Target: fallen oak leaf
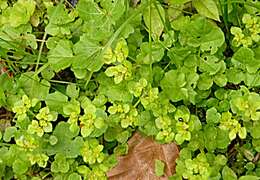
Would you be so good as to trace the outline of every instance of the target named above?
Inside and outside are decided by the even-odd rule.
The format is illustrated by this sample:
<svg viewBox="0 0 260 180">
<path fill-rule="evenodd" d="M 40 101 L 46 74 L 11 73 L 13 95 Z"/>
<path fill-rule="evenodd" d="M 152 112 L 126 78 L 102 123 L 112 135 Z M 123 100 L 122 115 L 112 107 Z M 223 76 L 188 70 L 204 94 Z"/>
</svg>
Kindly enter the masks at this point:
<svg viewBox="0 0 260 180">
<path fill-rule="evenodd" d="M 125 156 L 118 157 L 118 162 L 117 166 L 110 170 L 107 174 L 109 180 L 166 180 L 170 176 L 175 173 L 176 162 L 175 162 L 179 155 L 179 150 L 178 146 L 174 143 L 166 144 L 160 144 L 156 142 L 151 138 L 147 137 L 143 137 L 140 133 L 135 133 L 132 138 L 128 142 L 129 150 L 127 155 Z M 159 160 L 165 163 L 164 176 L 157 177 L 155 173 L 155 160 Z"/>
</svg>

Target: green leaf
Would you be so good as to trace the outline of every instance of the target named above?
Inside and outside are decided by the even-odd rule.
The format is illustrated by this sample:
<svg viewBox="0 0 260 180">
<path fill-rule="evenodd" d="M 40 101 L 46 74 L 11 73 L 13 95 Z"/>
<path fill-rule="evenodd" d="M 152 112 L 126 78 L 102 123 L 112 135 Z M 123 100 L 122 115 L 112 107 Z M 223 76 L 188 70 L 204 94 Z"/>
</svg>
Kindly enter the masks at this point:
<svg viewBox="0 0 260 180">
<path fill-rule="evenodd" d="M 80 18 L 84 20 L 86 26 L 86 30 L 89 38 L 101 41 L 111 36 L 114 30 L 113 27 L 117 21 L 121 18 L 124 13 L 126 8 L 125 1 L 120 0 L 110 1 L 102 0 L 98 3 L 92 0 L 82 0 L 77 4 L 77 8 Z"/>
<path fill-rule="evenodd" d="M 4 134 L 3 139 L 5 142 L 10 142 L 12 137 L 14 137 L 16 132 L 17 132 L 17 128 L 15 127 L 7 127 L 5 130 Z"/>
<path fill-rule="evenodd" d="M 245 175 L 247 176 L 242 176 L 238 179 L 241 180 L 259 180 L 259 177 L 251 175 Z"/>
<path fill-rule="evenodd" d="M 217 130 L 219 130 L 215 127 L 210 125 L 208 125 L 204 127 L 203 136 L 204 134 L 205 147 L 206 147 L 208 151 L 214 151 L 216 149 L 217 145 L 216 139 L 217 137 Z"/>
<path fill-rule="evenodd" d="M 155 162 L 155 172 L 156 176 L 163 176 L 164 175 L 164 171 L 165 165 L 163 161 L 159 160 L 156 159 Z"/>
<path fill-rule="evenodd" d="M 46 99 L 46 103 L 50 110 L 50 111 L 54 111 L 59 113 L 62 114 L 63 114 L 63 106 L 67 103 L 68 99 L 68 97 L 60 92 L 59 91 L 55 91 L 55 92 L 48 95 Z"/>
<path fill-rule="evenodd" d="M 226 75 L 228 82 L 235 83 L 233 84 L 238 84 L 242 81 L 244 81 L 245 77 L 244 72 L 241 70 L 236 68 L 232 68 L 232 67 L 226 70 Z"/>
<path fill-rule="evenodd" d="M 52 67 L 55 72 L 58 72 L 67 68 L 68 67 L 70 67 L 74 60 L 75 59 L 73 55 L 72 46 L 72 42 L 68 40 L 60 40 L 55 47 L 55 48 L 49 50 L 47 58 L 48 58 L 48 62 L 50 63 Z"/>
<path fill-rule="evenodd" d="M 218 74 L 214 76 L 214 81 L 219 87 L 223 87 L 226 86 L 227 82 L 227 79 L 225 74 Z"/>
<path fill-rule="evenodd" d="M 102 66 L 104 62 L 101 60 L 103 60 L 100 54 L 103 47 L 96 41 L 89 38 L 86 33 L 80 37 L 80 41 L 79 41 L 73 46 L 73 50 L 76 56 L 76 60 L 73 62 L 72 67 L 75 69 L 83 69 L 87 68 L 90 71 L 92 71 L 94 67 L 98 67 L 99 70 L 101 66 Z"/>
<path fill-rule="evenodd" d="M 252 129 L 250 133 L 252 136 L 252 137 L 258 139 L 256 138 L 260 138 L 260 131 L 259 130 L 260 126 L 260 122 L 258 121 L 257 121 L 253 123 Z"/>
<path fill-rule="evenodd" d="M 200 60 L 199 67 L 200 71 L 204 72 L 208 72 L 210 76 L 211 75 L 214 75 L 221 71 L 223 70 L 221 69 L 225 69 L 225 63 L 224 61 L 220 61 L 216 56 L 206 56 L 202 58 L 200 58 Z"/>
<path fill-rule="evenodd" d="M 65 157 L 64 158 L 63 154 L 58 154 L 55 156 L 55 160 L 52 162 L 51 167 L 51 171 L 55 173 L 62 172 L 60 173 L 65 173 L 69 171 L 69 164 Z"/>
<path fill-rule="evenodd" d="M 29 167 L 29 163 L 26 161 L 24 161 L 20 159 L 16 159 L 13 163 L 12 165 L 14 173 L 18 174 L 19 175 L 24 174 L 26 171 L 27 173 L 27 171 Z"/>
<path fill-rule="evenodd" d="M 199 47 L 202 52 L 206 51 L 210 51 L 212 55 L 213 54 L 216 53 L 218 49 L 219 48 L 224 44 L 225 40 L 224 34 L 220 28 L 205 18 L 199 16 L 195 16 L 193 20 L 181 27 L 180 42 L 183 46 L 188 45 L 194 47 Z"/>
<path fill-rule="evenodd" d="M 242 47 L 236 51 L 232 58 L 233 63 L 234 62 L 238 62 L 245 66 L 246 66 L 248 72 L 251 73 L 256 73 L 256 71 L 260 68 L 260 64 L 258 59 L 257 61 L 254 56 L 255 56 L 255 54 L 253 50 L 249 48 L 245 47 Z"/>
<path fill-rule="evenodd" d="M 237 180 L 237 176 L 232 169 L 227 166 L 225 166 L 222 171 L 222 174 L 223 180 Z"/>
<path fill-rule="evenodd" d="M 2 23 L 9 24 L 13 27 L 17 27 L 23 24 L 26 24 L 30 19 L 34 12 L 36 3 L 35 2 L 34 0 L 18 0 L 13 6 L 8 8 L 4 11 L 4 15 L 1 20 L 1 25 Z"/>
<path fill-rule="evenodd" d="M 172 63 L 176 64 L 178 68 L 179 67 L 182 67 L 192 53 L 190 48 L 186 47 L 172 47 L 168 52 L 167 54 L 170 58 Z"/>
<path fill-rule="evenodd" d="M 81 180 L 82 179 L 80 175 L 76 173 L 71 173 L 68 178 L 68 180 Z"/>
<path fill-rule="evenodd" d="M 79 133 L 79 131 L 75 132 L 70 131 L 70 124 L 64 122 L 60 122 L 55 128 L 53 134 L 57 139 L 59 141 L 54 145 L 46 144 L 46 145 L 45 149 L 48 154 L 49 155 L 53 155 L 59 153 L 65 158 L 76 158 L 79 154 L 80 156 L 80 151 L 83 146 L 84 142 L 82 137 L 76 137 Z"/>
<path fill-rule="evenodd" d="M 34 77 L 34 73 L 32 72 L 26 72 L 21 75 L 17 83 L 18 87 L 23 89 L 28 96 L 32 99 L 32 98 L 36 98 L 40 100 L 44 100 L 47 96 L 49 92 L 50 87 L 50 83 L 44 79 L 42 80 L 40 80 L 38 76 Z"/>
<path fill-rule="evenodd" d="M 185 74 L 176 70 L 171 70 L 166 73 L 165 72 L 165 76 L 161 82 L 161 86 L 164 92 L 172 101 L 176 102 L 187 98 L 187 89 L 183 88 L 186 84 Z"/>
<path fill-rule="evenodd" d="M 147 9 L 145 9 L 143 13 L 143 17 L 145 24 L 148 28 L 148 34 L 150 30 L 151 31 L 152 35 L 156 37 L 157 39 L 162 34 L 164 27 L 165 17 L 165 13 L 164 8 L 160 5 L 162 4 L 156 3 L 157 9 L 153 3 L 151 6 L 152 7 L 147 7 Z M 150 26 L 151 24 L 151 28 Z"/>
<path fill-rule="evenodd" d="M 79 95 L 79 93 L 80 89 L 75 85 L 77 84 L 69 84 L 66 89 L 66 93 L 69 97 L 73 98 L 77 98 Z"/>
<path fill-rule="evenodd" d="M 199 14 L 203 15 L 204 16 L 215 20 L 220 21 L 219 16 L 218 8 L 214 0 L 193 0 L 192 2 L 194 7 L 195 7 Z"/>
<path fill-rule="evenodd" d="M 206 117 L 207 123 L 214 123 L 214 124 L 218 123 L 221 118 L 221 114 L 216 111 L 218 110 L 214 107 L 213 107 L 209 109 L 208 109 L 206 113 Z"/>
<path fill-rule="evenodd" d="M 219 149 L 223 149 L 227 148 L 230 143 L 229 134 L 230 133 L 226 130 L 218 129 L 217 134 L 217 138 L 216 140 L 217 146 Z"/>
<path fill-rule="evenodd" d="M 127 82 L 125 82 L 125 81 L 119 84 L 114 84 L 113 80 L 112 79 L 107 77 L 103 75 L 100 75 L 99 80 L 100 85 L 99 87 L 99 91 L 100 95 L 104 95 L 111 101 L 131 102 L 133 98 L 133 96 L 128 90 L 127 86 Z"/>
<path fill-rule="evenodd" d="M 150 50 L 149 43 L 147 42 L 143 42 L 141 45 L 141 51 L 137 56 L 137 62 L 139 62 L 145 64 L 150 64 L 161 61 L 164 55 L 164 48 L 160 45 L 162 44 L 156 43 L 152 43 L 151 51 L 151 60 L 150 57 Z"/>
<path fill-rule="evenodd" d="M 84 79 L 87 75 L 89 72 L 85 69 L 81 69 L 71 68 L 71 69 L 74 73 L 75 77 L 78 79 Z"/>
<path fill-rule="evenodd" d="M 71 14 L 70 16 L 66 10 L 65 6 L 61 3 L 56 6 L 49 6 L 47 10 L 48 15 L 50 19 L 50 23 L 48 24 L 46 28 L 48 29 L 48 27 L 50 24 L 61 25 L 69 23 L 75 20 L 74 19 L 74 18 Z M 55 36 L 54 34 L 53 36 Z M 60 18 L 61 17 L 63 18 Z"/>
<path fill-rule="evenodd" d="M 191 1 L 192 0 L 169 0 L 169 3 L 172 4 L 184 4 Z"/>
<path fill-rule="evenodd" d="M 76 100 L 74 99 L 70 101 L 71 102 L 65 103 L 67 104 L 63 106 L 63 111 L 65 115 L 70 116 L 72 112 L 73 113 L 77 113 L 75 114 L 78 115 L 80 114 L 80 103 Z"/>
<path fill-rule="evenodd" d="M 70 14 L 67 12 L 65 7 L 64 4 L 61 3 L 57 6 L 52 6 L 47 9 L 47 11 L 50 21 L 50 23 L 46 26 L 45 31 L 49 34 L 53 36 L 59 36 L 64 34 L 68 35 L 70 34 L 70 30 L 68 24 L 74 21 L 75 17 L 72 13 Z M 63 18 L 60 18 L 61 17 Z"/>
<path fill-rule="evenodd" d="M 197 85 L 200 90 L 206 90 L 210 89 L 213 84 L 213 80 L 212 79 L 209 75 L 204 73 L 205 74 L 200 75 L 200 77 L 198 81 L 198 84 Z"/>
<path fill-rule="evenodd" d="M 56 136 L 52 135 L 51 135 L 49 139 L 50 144 L 53 145 L 57 144 L 58 140 Z"/>
</svg>

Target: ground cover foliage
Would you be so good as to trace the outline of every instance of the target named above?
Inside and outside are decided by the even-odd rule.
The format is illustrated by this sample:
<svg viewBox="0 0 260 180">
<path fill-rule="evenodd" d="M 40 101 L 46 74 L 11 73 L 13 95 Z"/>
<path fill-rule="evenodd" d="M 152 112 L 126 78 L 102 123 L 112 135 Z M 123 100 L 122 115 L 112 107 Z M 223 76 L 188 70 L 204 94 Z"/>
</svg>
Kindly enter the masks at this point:
<svg viewBox="0 0 260 180">
<path fill-rule="evenodd" d="M 215 180 L 221 179 L 228 180 L 257 180 L 260 175 L 260 88 L 260 3 L 252 0 L 97 0 L 62 1 L 39 0 L 1 0 L 0 5 L 0 120 L 0 177 L 5 180 L 10 179 L 64 179 L 75 180 L 82 179 L 99 180 L 107 178 L 106 173 L 117 164 L 116 156 L 127 154 L 128 149 L 127 142 L 136 130 L 143 135 L 152 137 L 159 143 L 175 142 L 179 147 L 180 153 L 176 163 L 176 173 L 168 179 Z M 164 161 L 156 160 L 155 172 L 158 177 L 164 174 Z"/>
</svg>

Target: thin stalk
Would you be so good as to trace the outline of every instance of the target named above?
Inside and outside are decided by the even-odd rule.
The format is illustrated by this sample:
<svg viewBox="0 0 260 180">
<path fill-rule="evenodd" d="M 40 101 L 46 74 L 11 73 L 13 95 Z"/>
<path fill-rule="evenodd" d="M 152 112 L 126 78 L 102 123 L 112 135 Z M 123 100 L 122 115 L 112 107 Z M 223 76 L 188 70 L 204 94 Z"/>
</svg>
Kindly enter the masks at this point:
<svg viewBox="0 0 260 180">
<path fill-rule="evenodd" d="M 90 81 L 93 74 L 93 72 L 92 70 L 89 74 L 89 77 L 88 75 L 87 80 L 84 86 L 84 89 L 86 89 Z"/>
<path fill-rule="evenodd" d="M 35 69 L 35 73 L 36 75 L 39 65 L 39 61 L 40 63 L 41 56 L 45 42 L 45 41 L 47 37 L 47 32 L 45 31 L 43 36 L 39 51 L 37 59 L 37 61 Z M 51 15 L 49 23 L 50 25 L 52 22 L 52 18 L 57 15 L 57 9 L 60 7 L 58 6 L 64 2 L 64 0 L 61 0 L 59 4 L 56 8 L 53 14 Z"/>
<path fill-rule="evenodd" d="M 40 73 L 47 68 L 49 68 L 47 67 L 51 64 L 47 63 L 45 64 L 42 66 L 40 66 L 42 67 L 38 69 L 40 70 L 35 70 L 34 77 L 35 77 Z M 39 63 L 36 64 L 36 65 L 37 66 Z"/>
<path fill-rule="evenodd" d="M 223 11 L 224 14 L 223 15 L 225 27 L 227 32 L 229 32 L 228 23 L 228 0 L 225 0 L 224 9 L 224 13 Z"/>
<path fill-rule="evenodd" d="M 236 17 L 239 27 L 242 27 L 240 18 L 239 17 L 237 9 L 237 3 L 233 4 L 232 5 L 233 9 L 236 16 Z"/>
<path fill-rule="evenodd" d="M 134 108 L 136 108 L 141 101 L 140 97 L 137 102 L 134 104 Z"/>
<path fill-rule="evenodd" d="M 152 20 L 151 16 L 152 14 L 151 12 L 152 8 L 151 10 L 152 6 L 151 8 L 152 4 L 152 0 L 149 0 L 149 59 L 151 63 L 152 61 Z"/>
<path fill-rule="evenodd" d="M 0 146 L 11 146 L 13 144 L 3 143 L 1 141 Z"/>
</svg>

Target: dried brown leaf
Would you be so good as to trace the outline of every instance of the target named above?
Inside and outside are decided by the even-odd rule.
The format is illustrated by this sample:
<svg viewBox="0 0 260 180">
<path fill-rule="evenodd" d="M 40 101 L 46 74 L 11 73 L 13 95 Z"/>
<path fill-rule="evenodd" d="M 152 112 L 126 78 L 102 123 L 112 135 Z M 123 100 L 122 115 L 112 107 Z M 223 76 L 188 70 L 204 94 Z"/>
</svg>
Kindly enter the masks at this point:
<svg viewBox="0 0 260 180">
<path fill-rule="evenodd" d="M 132 138 L 128 141 L 129 151 L 127 155 L 125 156 L 118 157 L 118 165 L 108 172 L 107 174 L 110 180 L 165 180 L 170 176 L 174 174 L 175 172 L 176 163 L 175 162 L 179 154 L 178 146 L 174 143 L 166 144 L 159 144 L 155 142 L 155 141 L 148 137 L 144 137 L 138 133 L 135 133 Z M 161 177 L 157 177 L 155 174 L 155 160 L 157 159 L 163 161 L 165 164 L 165 175 Z"/>
</svg>

